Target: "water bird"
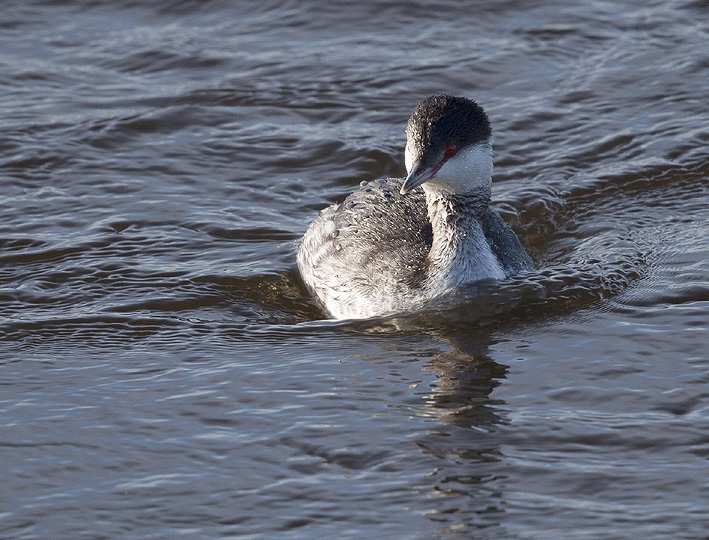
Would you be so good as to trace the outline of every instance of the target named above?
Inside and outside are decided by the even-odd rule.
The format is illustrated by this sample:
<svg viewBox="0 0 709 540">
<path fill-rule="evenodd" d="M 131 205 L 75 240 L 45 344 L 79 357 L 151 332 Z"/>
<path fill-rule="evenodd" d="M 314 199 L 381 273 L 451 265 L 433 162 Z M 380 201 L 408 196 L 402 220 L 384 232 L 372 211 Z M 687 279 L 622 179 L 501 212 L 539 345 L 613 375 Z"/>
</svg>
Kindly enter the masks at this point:
<svg viewBox="0 0 709 540">
<path fill-rule="evenodd" d="M 484 109 L 471 99 L 446 95 L 434 95 L 423 100 L 415 108 L 407 123 L 405 155 L 406 177 L 402 179 L 390 178 L 361 182 L 360 187 L 342 202 L 324 209 L 310 225 L 298 247 L 297 264 L 306 287 L 317 297 L 328 314 L 337 319 L 365 318 L 412 310 L 452 289 L 471 282 L 490 279 L 500 280 L 535 266 L 510 227 L 490 205 L 493 162 L 491 125 Z"/>
</svg>

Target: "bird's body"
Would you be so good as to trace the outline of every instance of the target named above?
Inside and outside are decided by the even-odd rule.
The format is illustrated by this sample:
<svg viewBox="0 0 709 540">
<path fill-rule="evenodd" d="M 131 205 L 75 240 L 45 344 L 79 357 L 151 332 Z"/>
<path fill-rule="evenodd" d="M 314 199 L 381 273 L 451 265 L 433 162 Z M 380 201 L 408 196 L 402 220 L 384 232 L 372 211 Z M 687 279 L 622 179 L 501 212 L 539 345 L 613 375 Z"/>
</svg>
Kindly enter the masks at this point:
<svg viewBox="0 0 709 540">
<path fill-rule="evenodd" d="M 523 270 L 533 268 L 533 264 L 514 233 L 495 210 L 489 207 L 492 160 L 489 125 L 482 109 L 469 99 L 435 95 L 419 105 L 409 121 L 406 154 L 408 179 L 387 179 L 365 182 L 342 203 L 326 208 L 309 227 L 298 249 L 298 266 L 306 284 L 334 318 L 363 318 L 412 309 L 452 288 L 483 279 L 502 279 Z M 462 133 L 458 124 L 467 121 Z M 408 192 L 423 183 L 423 188 Z"/>
</svg>

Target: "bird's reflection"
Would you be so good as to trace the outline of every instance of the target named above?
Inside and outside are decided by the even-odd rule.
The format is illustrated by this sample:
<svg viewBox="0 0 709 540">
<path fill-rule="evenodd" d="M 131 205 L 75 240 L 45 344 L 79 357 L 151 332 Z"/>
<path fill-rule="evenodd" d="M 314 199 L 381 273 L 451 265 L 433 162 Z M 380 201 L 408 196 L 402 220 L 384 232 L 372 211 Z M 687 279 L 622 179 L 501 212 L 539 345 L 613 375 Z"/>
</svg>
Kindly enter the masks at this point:
<svg viewBox="0 0 709 540">
<path fill-rule="evenodd" d="M 505 402 L 490 396 L 506 377 L 507 367 L 494 361 L 490 348 L 492 341 L 486 329 L 494 326 L 499 333 L 505 325 L 492 302 L 477 298 L 468 304 L 451 309 L 434 309 L 402 317 L 397 316 L 359 324 L 356 329 L 374 334 L 402 333 L 414 336 L 420 345 L 417 357 L 429 357 L 422 369 L 436 376 L 418 396 L 415 414 L 428 420 L 428 428 L 421 431 L 415 440 L 420 452 L 432 459 L 432 466 L 423 484 L 410 486 L 428 509 L 425 513 L 434 524 L 437 538 L 462 538 L 477 537 L 482 529 L 490 533 L 504 522 L 505 471 L 502 466 L 501 427 L 507 423 Z M 431 347 L 431 339 L 446 350 L 435 352 Z M 406 347 L 406 355 L 410 357 L 416 351 Z"/>
<path fill-rule="evenodd" d="M 417 441 L 422 452 L 436 458 L 438 464 L 428 477 L 430 484 L 423 490 L 429 499 L 436 502 L 427 514 L 435 524 L 441 537 L 454 536 L 499 526 L 504 512 L 503 490 L 501 484 L 504 480 L 499 467 L 501 452 L 497 431 L 499 426 L 505 423 L 504 402 L 491 398 L 491 393 L 504 379 L 507 368 L 491 359 L 486 340 L 478 336 L 454 337 L 447 336 L 446 340 L 453 348 L 436 356 L 427 362 L 425 369 L 434 371 L 438 377 L 422 400 L 428 417 L 434 416 L 440 421 Z"/>
<path fill-rule="evenodd" d="M 442 423 L 468 428 L 477 428 L 487 431 L 500 422 L 500 413 L 490 395 L 494 388 L 498 386 L 506 373 L 506 367 L 497 363 L 479 350 L 472 350 L 458 347 L 449 351 L 441 353 L 428 362 L 425 369 L 436 372 L 437 380 L 425 401 L 425 405 L 431 412 L 435 412 Z"/>
</svg>

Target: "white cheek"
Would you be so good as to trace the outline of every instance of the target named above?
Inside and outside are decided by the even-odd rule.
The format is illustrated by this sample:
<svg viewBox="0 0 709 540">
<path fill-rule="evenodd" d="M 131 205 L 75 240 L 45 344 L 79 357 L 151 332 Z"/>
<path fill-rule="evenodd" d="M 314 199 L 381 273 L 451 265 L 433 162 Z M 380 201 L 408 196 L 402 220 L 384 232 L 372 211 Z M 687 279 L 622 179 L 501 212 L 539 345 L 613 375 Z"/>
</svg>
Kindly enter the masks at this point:
<svg viewBox="0 0 709 540">
<path fill-rule="evenodd" d="M 408 143 L 405 148 L 405 164 L 407 172 L 408 173 L 410 172 L 413 164 L 413 159 L 409 150 L 409 148 Z"/>
<path fill-rule="evenodd" d="M 479 144 L 467 148 L 448 160 L 436 175 L 435 183 L 439 185 L 443 190 L 458 193 L 465 193 L 483 187 L 490 188 L 493 168 L 492 150 L 490 145 L 484 144 Z"/>
</svg>

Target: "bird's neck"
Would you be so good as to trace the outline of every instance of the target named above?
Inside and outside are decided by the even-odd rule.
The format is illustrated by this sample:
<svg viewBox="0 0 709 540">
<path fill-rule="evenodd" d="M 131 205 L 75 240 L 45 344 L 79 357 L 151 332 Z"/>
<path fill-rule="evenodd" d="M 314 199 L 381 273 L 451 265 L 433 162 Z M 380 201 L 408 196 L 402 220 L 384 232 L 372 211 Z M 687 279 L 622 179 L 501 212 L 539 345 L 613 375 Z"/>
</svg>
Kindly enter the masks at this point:
<svg viewBox="0 0 709 540">
<path fill-rule="evenodd" d="M 500 278 L 501 269 L 486 240 L 481 223 L 488 211 L 490 199 L 490 186 L 483 186 L 464 195 L 449 195 L 437 193 L 432 190 L 427 190 L 426 195 L 429 219 L 431 223 L 433 236 L 432 246 L 428 256 L 428 279 L 431 286 L 443 290 L 476 280 L 488 278 Z"/>
</svg>

